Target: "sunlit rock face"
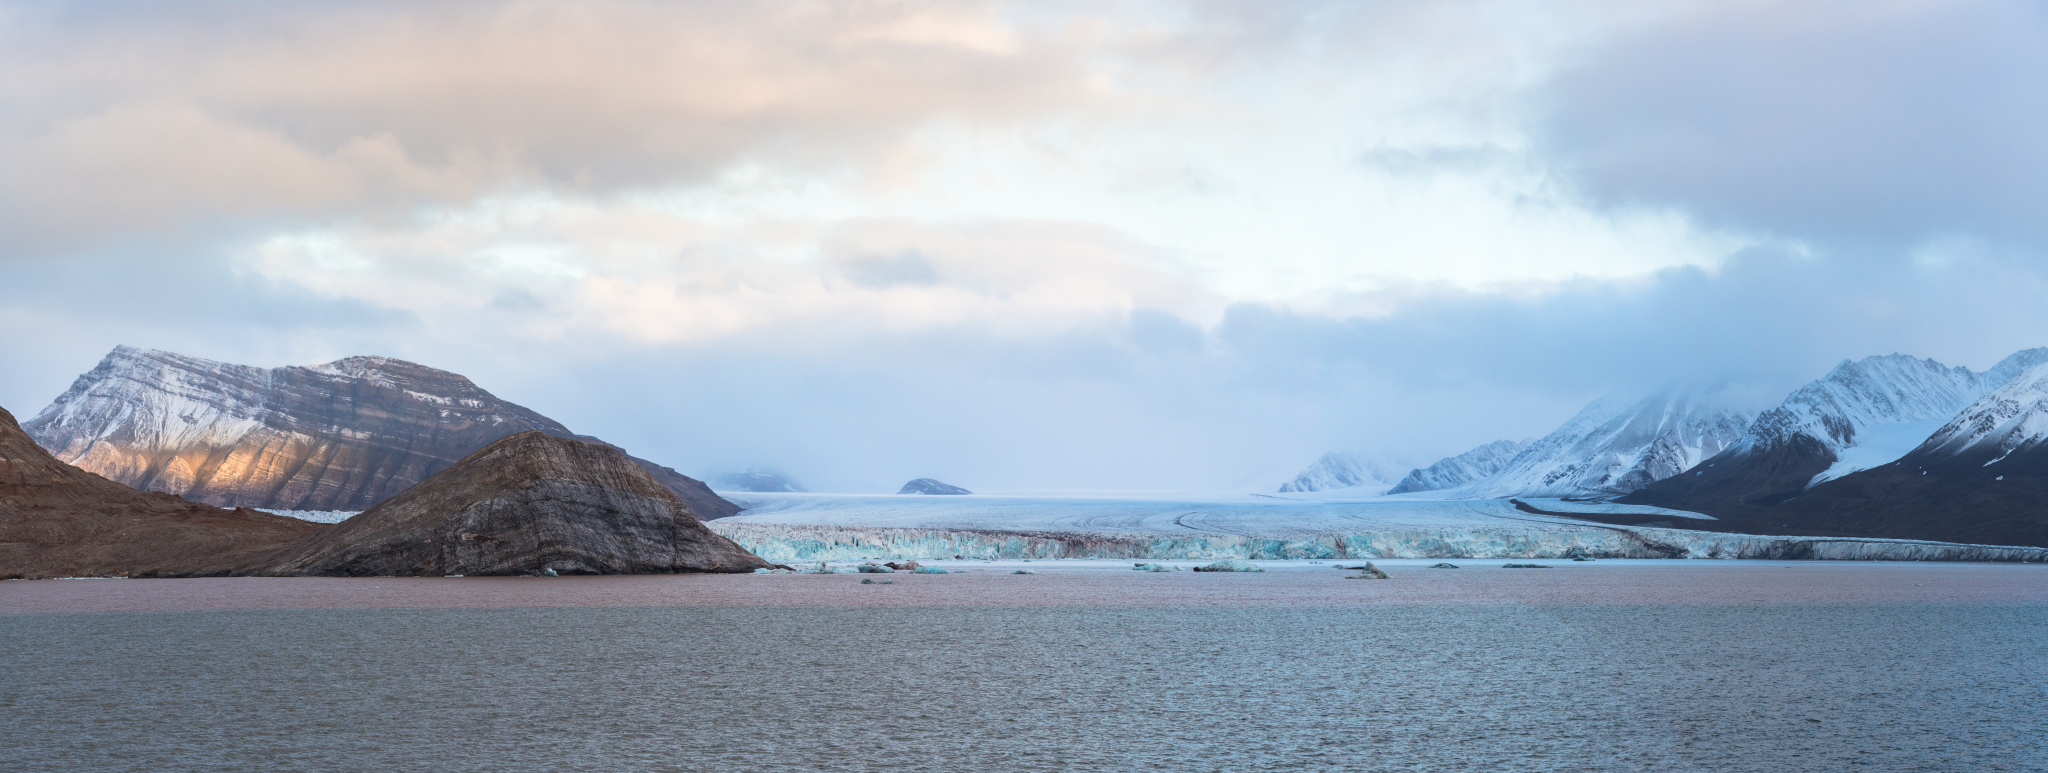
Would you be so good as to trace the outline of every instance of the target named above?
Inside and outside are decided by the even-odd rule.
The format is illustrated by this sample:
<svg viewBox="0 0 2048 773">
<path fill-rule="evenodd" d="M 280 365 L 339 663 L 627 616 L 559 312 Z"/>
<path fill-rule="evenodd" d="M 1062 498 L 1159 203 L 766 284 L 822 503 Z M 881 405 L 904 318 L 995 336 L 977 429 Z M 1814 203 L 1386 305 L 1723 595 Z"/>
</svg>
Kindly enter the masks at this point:
<svg viewBox="0 0 2048 773">
<path fill-rule="evenodd" d="M 166 492 L 213 505 L 296 510 L 362 510 L 388 499 L 501 437 L 532 429 L 559 437 L 579 437 L 558 422 L 492 395 L 460 375 L 388 357 L 351 357 L 323 365 L 262 368 L 216 362 L 167 352 L 118 347 L 23 428 L 57 458 L 135 488 Z M 702 483 L 637 457 L 635 461 L 707 519 L 735 514 L 739 507 L 716 496 Z"/>
</svg>

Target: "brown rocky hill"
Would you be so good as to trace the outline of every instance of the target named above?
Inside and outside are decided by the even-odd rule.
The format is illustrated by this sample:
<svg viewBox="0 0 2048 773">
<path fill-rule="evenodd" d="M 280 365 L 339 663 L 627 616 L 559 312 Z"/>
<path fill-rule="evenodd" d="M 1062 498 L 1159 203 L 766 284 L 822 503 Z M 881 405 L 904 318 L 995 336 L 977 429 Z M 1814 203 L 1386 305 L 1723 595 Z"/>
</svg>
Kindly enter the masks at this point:
<svg viewBox="0 0 2048 773">
<path fill-rule="evenodd" d="M 245 509 L 226 510 L 163 493 L 141 492 L 61 462 L 35 443 L 8 412 L 0 408 L 0 577 L 30 577 L 201 574 L 222 570 L 237 561 L 298 541 L 323 530 L 320 525 Z"/>
<path fill-rule="evenodd" d="M 502 438 L 396 496 L 305 541 L 238 567 L 237 573 L 292 576 L 473 575 L 659 573 L 694 572 L 746 572 L 771 565 L 702 525 L 683 501 L 615 447 L 529 431 Z"/>
<path fill-rule="evenodd" d="M 406 489 L 499 438 L 529 430 L 589 440 L 552 419 L 499 398 L 457 374 L 391 358 L 355 356 L 323 365 L 262 368 L 217 362 L 167 352 L 118 347 L 24 427 L 33 438 L 60 459 L 137 489 L 168 492 L 209 504 L 280 510 L 364 510 Z M 703 483 L 645 459 L 631 459 L 708 520 L 738 513 L 738 506 L 717 496 Z"/>
</svg>

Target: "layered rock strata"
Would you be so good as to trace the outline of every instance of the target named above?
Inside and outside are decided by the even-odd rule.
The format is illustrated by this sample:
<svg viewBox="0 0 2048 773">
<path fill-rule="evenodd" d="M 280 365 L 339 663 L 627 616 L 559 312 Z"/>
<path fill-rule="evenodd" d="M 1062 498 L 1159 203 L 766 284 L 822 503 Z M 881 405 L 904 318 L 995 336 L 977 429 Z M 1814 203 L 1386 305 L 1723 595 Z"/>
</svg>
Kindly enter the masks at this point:
<svg viewBox="0 0 2048 773">
<path fill-rule="evenodd" d="M 701 524 L 682 500 L 619 450 L 605 445 L 528 431 L 500 439 L 415 486 L 299 544 L 239 568 L 238 573 L 293 576 L 604 574 L 703 572 L 748 572 L 771 565 Z"/>
</svg>

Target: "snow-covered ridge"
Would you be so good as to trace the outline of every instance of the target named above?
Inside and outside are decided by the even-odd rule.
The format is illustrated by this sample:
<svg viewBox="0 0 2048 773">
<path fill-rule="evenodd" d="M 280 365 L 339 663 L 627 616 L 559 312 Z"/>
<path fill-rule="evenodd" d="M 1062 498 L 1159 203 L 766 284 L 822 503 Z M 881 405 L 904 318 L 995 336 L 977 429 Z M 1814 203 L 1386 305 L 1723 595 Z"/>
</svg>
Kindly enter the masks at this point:
<svg viewBox="0 0 2048 773">
<path fill-rule="evenodd" d="M 1740 454 L 1767 453 L 1805 442 L 1824 448 L 1836 461 L 1809 481 L 1808 486 L 1893 461 L 1920 445 L 1933 431 L 1982 396 L 2030 368 L 2048 362 L 2048 347 L 2017 352 L 1982 373 L 1896 353 L 1842 362 L 1823 377 L 1796 390 L 1779 406 L 1762 412 L 1730 450 Z"/>
<path fill-rule="evenodd" d="M 1915 451 L 1916 456 L 1947 458 L 1974 452 L 1984 452 L 1994 457 L 1985 466 L 1997 463 L 2014 452 L 2035 447 L 2048 439 L 2048 365 L 2041 365 L 2028 370 L 1974 402 L 1932 434 Z"/>
<path fill-rule="evenodd" d="M 1535 437 L 1519 441 L 1501 440 L 1483 445 L 1461 454 L 1443 459 L 1425 468 L 1414 470 L 1389 490 L 1388 495 L 1452 489 L 1472 484 L 1495 474 L 1508 465 L 1524 449 L 1535 442 Z"/>
<path fill-rule="evenodd" d="M 1726 403 L 1723 396 L 1711 390 L 1667 389 L 1633 402 L 1610 397 L 1596 400 L 1554 432 L 1528 445 L 1496 474 L 1463 488 L 1440 492 L 1444 496 L 1475 497 L 1611 496 L 1626 493 L 1682 472 L 1733 443 L 1750 423 L 1750 414 Z"/>
<path fill-rule="evenodd" d="M 1375 495 L 1385 493 L 1403 479 L 1414 467 L 1414 460 L 1406 457 L 1362 452 L 1333 452 L 1325 454 L 1296 477 L 1278 489 L 1279 493 L 1302 493 L 1351 488 L 1363 489 Z"/>
</svg>

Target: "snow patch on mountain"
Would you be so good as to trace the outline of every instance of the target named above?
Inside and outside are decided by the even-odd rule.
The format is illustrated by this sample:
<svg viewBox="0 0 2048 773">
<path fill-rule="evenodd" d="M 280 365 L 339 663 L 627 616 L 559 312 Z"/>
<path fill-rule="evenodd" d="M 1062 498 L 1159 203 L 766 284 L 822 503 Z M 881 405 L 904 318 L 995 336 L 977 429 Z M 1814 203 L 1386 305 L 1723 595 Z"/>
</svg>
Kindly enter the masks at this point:
<svg viewBox="0 0 2048 773">
<path fill-rule="evenodd" d="M 1518 441 L 1500 440 L 1483 445 L 1461 454 L 1443 459 L 1425 468 L 1413 470 L 1391 489 L 1388 495 L 1450 489 L 1468 485 L 1496 474 L 1510 462 L 1524 449 L 1535 442 L 1535 437 Z"/>
<path fill-rule="evenodd" d="M 1402 480 L 1415 468 L 1414 461 L 1406 457 L 1385 455 L 1365 452 L 1332 452 L 1325 454 L 1296 477 L 1279 488 L 1279 493 L 1301 493 L 1353 488 L 1365 489 L 1371 495 L 1383 494 Z"/>
<path fill-rule="evenodd" d="M 1923 443 L 1930 435 L 1940 429 L 1946 422 L 1938 419 L 1867 425 L 1857 433 L 1857 442 L 1853 445 L 1834 450 L 1838 459 L 1829 468 L 1813 477 L 1806 487 L 1812 486 L 1862 470 L 1876 467 L 1895 461 Z"/>
</svg>

